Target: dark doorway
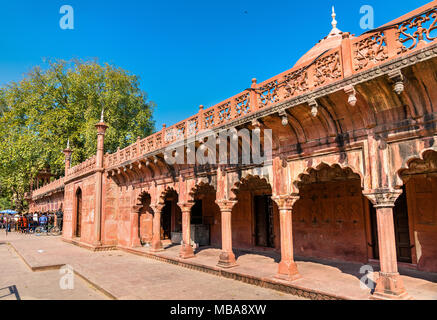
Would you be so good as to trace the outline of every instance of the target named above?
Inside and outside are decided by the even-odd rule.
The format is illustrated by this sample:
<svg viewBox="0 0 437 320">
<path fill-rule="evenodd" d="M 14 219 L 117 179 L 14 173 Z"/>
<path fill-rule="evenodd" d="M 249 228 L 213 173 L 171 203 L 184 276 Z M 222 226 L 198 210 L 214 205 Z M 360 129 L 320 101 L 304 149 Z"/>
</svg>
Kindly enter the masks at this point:
<svg viewBox="0 0 437 320">
<path fill-rule="evenodd" d="M 199 225 L 203 223 L 202 214 L 202 200 L 196 200 L 191 210 L 191 224 L 194 225 Z"/>
<path fill-rule="evenodd" d="M 80 188 L 79 188 L 76 193 L 76 237 L 80 238 L 81 236 L 81 229 L 82 211 L 82 193 Z"/>
<path fill-rule="evenodd" d="M 394 212 L 393 210 L 394 218 L 394 223 L 396 242 L 396 248 L 398 260 L 400 262 L 412 263 L 411 249 L 409 228 L 408 215 L 407 199 L 406 190 L 403 186 L 403 191 L 395 203 Z"/>
<path fill-rule="evenodd" d="M 373 259 L 379 260 L 379 253 L 378 234 L 377 223 L 376 210 L 373 205 L 369 200 L 368 202 L 369 206 L 369 210 L 371 221 L 371 225 L 372 243 L 369 244 L 372 248 Z"/>
<path fill-rule="evenodd" d="M 412 263 L 411 249 L 409 227 L 408 216 L 407 197 L 405 187 L 403 187 L 403 192 L 396 201 L 393 210 L 393 214 L 395 234 L 396 246 L 397 259 L 399 262 Z M 378 235 L 377 228 L 377 222 L 376 211 L 372 204 L 370 204 L 370 208 L 372 232 L 373 243 L 372 244 L 373 250 L 373 254 L 375 259 L 379 259 Z"/>
<path fill-rule="evenodd" d="M 164 240 L 171 239 L 171 227 L 172 207 L 172 201 L 165 201 L 165 205 L 162 211 L 161 218 L 161 239 Z"/>
<path fill-rule="evenodd" d="M 255 240 L 256 246 L 274 248 L 274 235 L 273 212 L 273 204 L 270 195 L 262 195 L 260 196 L 255 196 L 254 199 L 255 226 Z"/>
</svg>

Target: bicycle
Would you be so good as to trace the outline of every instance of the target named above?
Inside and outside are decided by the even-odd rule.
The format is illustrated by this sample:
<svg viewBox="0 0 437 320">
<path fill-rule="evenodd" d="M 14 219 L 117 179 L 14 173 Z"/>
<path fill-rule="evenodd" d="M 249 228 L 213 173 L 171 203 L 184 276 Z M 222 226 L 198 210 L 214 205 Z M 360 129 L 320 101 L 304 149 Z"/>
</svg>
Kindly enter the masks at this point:
<svg viewBox="0 0 437 320">
<path fill-rule="evenodd" d="M 49 229 L 49 234 L 53 236 L 57 236 L 61 235 L 61 229 L 57 226 L 53 226 L 53 227 Z"/>
<path fill-rule="evenodd" d="M 48 233 L 48 231 L 46 227 L 44 226 L 39 226 L 35 228 L 35 235 L 39 236 L 44 234 L 47 235 Z"/>
</svg>

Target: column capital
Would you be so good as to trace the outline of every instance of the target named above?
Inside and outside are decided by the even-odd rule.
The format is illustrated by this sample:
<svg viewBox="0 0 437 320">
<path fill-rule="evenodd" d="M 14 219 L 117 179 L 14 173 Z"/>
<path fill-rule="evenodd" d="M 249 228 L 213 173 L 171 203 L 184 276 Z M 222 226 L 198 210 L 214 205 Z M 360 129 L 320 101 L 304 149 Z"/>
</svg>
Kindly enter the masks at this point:
<svg viewBox="0 0 437 320">
<path fill-rule="evenodd" d="M 194 201 L 188 201 L 186 202 L 178 202 L 177 204 L 180 208 L 182 212 L 190 212 L 191 209 L 194 205 Z"/>
<path fill-rule="evenodd" d="M 164 203 L 157 203 L 155 204 L 150 204 L 150 206 L 152 209 L 154 213 L 154 214 L 159 212 L 160 214 L 165 205 Z"/>
<path fill-rule="evenodd" d="M 373 190 L 363 191 L 363 195 L 371 201 L 375 208 L 392 208 L 395 206 L 395 202 L 402 193 L 402 189 L 377 189 Z"/>
<path fill-rule="evenodd" d="M 271 197 L 272 199 L 277 205 L 280 211 L 281 210 L 291 210 L 294 205 L 300 198 L 301 197 L 297 194 L 291 194 L 289 195 L 285 195 L 273 196 Z"/>
<path fill-rule="evenodd" d="M 95 126 L 97 130 L 98 135 L 104 135 L 108 127 L 104 122 L 100 122 L 95 125 Z"/>
<path fill-rule="evenodd" d="M 143 207 L 142 205 L 134 205 L 133 208 L 134 213 L 140 213 L 140 212 Z"/>
<path fill-rule="evenodd" d="M 216 200 L 215 202 L 219 207 L 221 212 L 231 212 L 232 210 L 232 209 L 237 202 L 236 200 Z"/>
</svg>

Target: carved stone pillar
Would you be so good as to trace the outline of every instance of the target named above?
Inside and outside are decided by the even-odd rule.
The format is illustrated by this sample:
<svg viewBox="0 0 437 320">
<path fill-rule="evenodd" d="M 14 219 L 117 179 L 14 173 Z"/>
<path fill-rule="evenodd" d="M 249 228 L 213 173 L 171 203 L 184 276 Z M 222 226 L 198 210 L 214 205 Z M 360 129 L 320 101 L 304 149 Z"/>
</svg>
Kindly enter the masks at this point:
<svg viewBox="0 0 437 320">
<path fill-rule="evenodd" d="M 163 248 L 161 240 L 161 217 L 162 209 L 164 208 L 164 204 L 163 203 L 159 203 L 154 205 L 150 205 L 154 213 L 153 220 L 153 231 L 151 247 L 150 251 L 155 252 L 163 251 Z"/>
<path fill-rule="evenodd" d="M 139 220 L 140 212 L 142 208 L 142 206 L 138 206 L 138 205 L 133 207 L 133 210 L 130 217 L 131 231 L 130 246 L 133 247 L 141 247 L 141 243 L 139 235 L 139 227 L 140 229 Z"/>
<path fill-rule="evenodd" d="M 232 215 L 232 209 L 236 202 L 237 201 L 224 200 L 216 201 L 216 202 L 220 209 L 221 215 L 222 241 L 222 251 L 219 259 L 218 266 L 224 268 L 230 268 L 236 266 L 236 261 L 235 256 L 232 250 L 232 223 L 231 219 Z"/>
<path fill-rule="evenodd" d="M 363 193 L 372 203 L 376 209 L 378 238 L 380 262 L 380 270 L 379 277 L 376 282 L 376 287 L 372 299 L 409 299 L 408 295 L 404 287 L 403 282 L 398 272 L 395 237 L 393 211 L 396 200 L 402 192 L 402 190 L 386 189 L 381 189 Z"/>
<path fill-rule="evenodd" d="M 94 233 L 95 233 L 93 245 L 96 246 L 101 246 L 102 244 L 101 238 L 102 222 L 102 209 L 103 205 L 102 200 L 103 200 L 102 179 L 104 170 L 103 166 L 104 150 L 104 139 L 105 133 L 108 127 L 103 120 L 103 112 L 102 117 L 99 123 L 98 122 L 95 126 L 97 130 L 97 142 L 96 165 L 96 170 L 95 177 L 96 181 L 95 188 L 95 208 L 94 229 Z"/>
<path fill-rule="evenodd" d="M 278 267 L 278 273 L 276 277 L 284 280 L 291 281 L 301 278 L 301 276 L 298 271 L 297 266 L 294 260 L 293 240 L 292 225 L 292 208 L 299 198 L 299 195 L 287 195 L 283 196 L 276 196 L 271 198 L 278 204 L 280 219 L 280 229 L 281 251 L 281 260 Z"/>
<path fill-rule="evenodd" d="M 195 202 L 186 202 L 184 203 L 177 203 L 181 209 L 182 213 L 182 226 L 183 238 L 183 242 L 180 253 L 180 257 L 184 259 L 195 257 L 193 249 L 191 245 L 191 209 Z"/>
</svg>

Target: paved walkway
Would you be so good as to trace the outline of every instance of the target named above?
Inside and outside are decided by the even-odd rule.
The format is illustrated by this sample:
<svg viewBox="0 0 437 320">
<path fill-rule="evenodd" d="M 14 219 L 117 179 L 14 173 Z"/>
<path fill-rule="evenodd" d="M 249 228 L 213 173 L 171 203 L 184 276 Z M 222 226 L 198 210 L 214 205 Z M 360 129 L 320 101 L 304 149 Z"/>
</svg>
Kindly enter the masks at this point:
<svg viewBox="0 0 437 320">
<path fill-rule="evenodd" d="M 179 300 L 183 299 L 204 300 L 293 300 L 301 298 L 288 294 L 231 280 L 142 257 L 118 250 L 102 252 L 92 252 L 74 245 L 63 242 L 59 237 L 24 235 L 12 233 L 6 238 L 3 232 L 0 232 L 0 242 L 8 242 L 12 245 L 0 245 L 3 249 L 7 248 L 9 256 L 15 251 L 15 265 L 19 260 L 18 255 L 23 259 L 28 266 L 37 271 L 32 273 L 28 267 L 29 277 L 21 280 L 17 286 L 20 292 L 28 282 L 36 285 L 44 283 L 56 274 L 59 283 L 59 270 L 43 271 L 52 268 L 67 264 L 71 265 L 76 273 L 111 298 L 122 299 L 154 299 L 165 300 L 170 299 Z M 49 285 L 40 292 L 34 288 L 29 298 L 37 298 L 42 299 L 59 298 L 57 289 Z M 66 296 L 65 299 L 83 298 L 97 299 L 104 296 L 100 294 L 92 296 L 90 292 L 85 292 L 81 286 L 70 298 Z M 17 278 L 0 279 L 9 286 L 19 282 Z M 0 257 L 0 270 L 11 264 Z M 18 270 L 26 269 L 22 260 Z"/>
<path fill-rule="evenodd" d="M 371 289 L 365 287 L 361 288 L 361 280 L 364 274 L 359 272 L 364 264 L 353 263 L 335 262 L 323 260 L 295 258 L 302 278 L 286 284 L 291 287 L 304 292 L 305 297 L 309 292 L 311 297 L 314 293 L 318 296 L 329 296 L 341 299 L 368 300 L 371 295 Z M 227 270 L 226 273 L 233 273 L 235 278 L 260 279 L 263 285 L 271 286 L 285 283 L 274 278 L 277 268 L 277 264 L 280 260 L 280 255 L 274 252 L 254 253 L 235 250 L 238 266 Z M 413 299 L 422 300 L 437 300 L 437 274 L 420 272 L 401 268 L 400 273 L 409 294 Z M 187 263 L 195 266 L 200 270 L 222 272 L 216 265 L 219 259 L 220 250 L 212 248 L 203 248 L 197 251 L 195 258 L 185 260 L 178 258 L 180 246 L 169 245 L 163 252 L 154 255 L 183 265 Z M 129 249 L 130 252 L 142 255 L 149 255 L 147 248 L 136 248 L 135 250 Z M 370 274 L 371 279 L 377 279 L 378 264 L 370 266 L 375 272 Z M 370 284 L 372 281 L 367 280 Z"/>
<path fill-rule="evenodd" d="M 74 290 L 62 290 L 60 286 L 61 275 L 59 270 L 51 270 L 44 272 L 32 272 L 17 255 L 13 248 L 5 244 L 0 244 L 0 300 L 26 300 L 47 299 L 70 300 L 94 300 L 107 299 L 107 297 L 93 288 L 87 283 L 78 277 L 74 275 Z"/>
</svg>

